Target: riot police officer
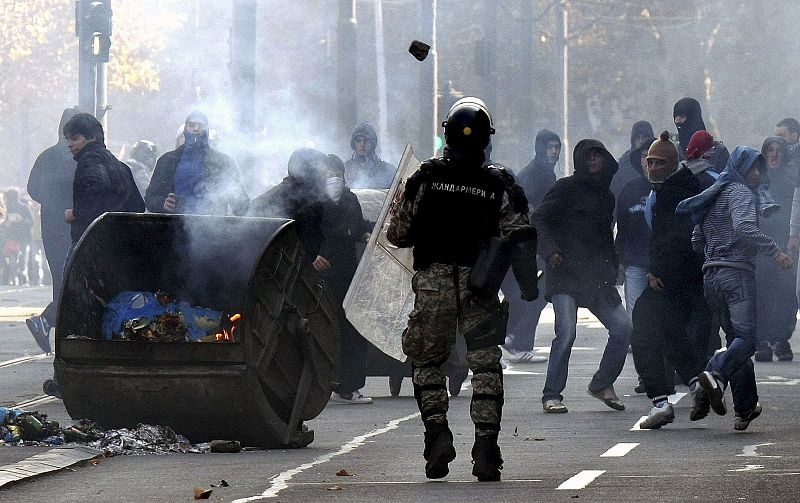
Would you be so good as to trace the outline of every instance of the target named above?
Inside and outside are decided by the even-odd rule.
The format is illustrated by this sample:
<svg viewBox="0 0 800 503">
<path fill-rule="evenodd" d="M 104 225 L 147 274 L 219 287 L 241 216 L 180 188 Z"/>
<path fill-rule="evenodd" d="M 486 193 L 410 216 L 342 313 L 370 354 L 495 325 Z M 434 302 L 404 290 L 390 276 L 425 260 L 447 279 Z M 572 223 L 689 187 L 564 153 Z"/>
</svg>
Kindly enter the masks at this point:
<svg viewBox="0 0 800 503">
<path fill-rule="evenodd" d="M 499 481 L 503 462 L 497 441 L 500 428 L 503 400 L 503 383 L 499 344 L 504 343 L 508 304 L 499 302 L 497 292 L 510 263 L 519 281 L 523 299 L 532 300 L 538 297 L 535 230 L 529 225 L 527 199 L 508 172 L 493 165 L 483 166 L 484 151 L 494 131 L 488 109 L 480 99 L 469 97 L 455 102 L 443 124 L 446 144 L 442 157 L 427 159 L 407 181 L 402 198 L 393 213 L 387 234 L 388 240 L 398 247 L 413 247 L 415 273 L 412 283 L 416 301 L 403 336 L 403 351 L 412 360 L 414 392 L 425 428 L 425 469 L 427 478 L 442 478 L 449 473 L 448 464 L 456 457 L 452 433 L 447 423 L 448 396 L 441 364 L 446 361 L 458 335 L 464 337 L 467 345 L 467 362 L 473 373 L 472 384 L 471 418 L 475 426 L 475 442 L 472 449 L 473 473 L 480 481 Z"/>
</svg>

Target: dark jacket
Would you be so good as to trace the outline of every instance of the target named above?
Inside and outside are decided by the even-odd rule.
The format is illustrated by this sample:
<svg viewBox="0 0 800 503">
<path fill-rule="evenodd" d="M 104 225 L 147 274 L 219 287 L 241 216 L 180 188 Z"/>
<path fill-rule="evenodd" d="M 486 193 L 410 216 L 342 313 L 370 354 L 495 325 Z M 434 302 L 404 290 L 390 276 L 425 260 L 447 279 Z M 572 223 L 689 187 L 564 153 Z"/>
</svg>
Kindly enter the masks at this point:
<svg viewBox="0 0 800 503">
<path fill-rule="evenodd" d="M 679 202 L 700 193 L 700 185 L 696 176 L 687 168 L 681 167 L 666 179 L 664 183 L 655 186 L 656 198 L 653 208 L 652 231 L 649 272 L 663 281 L 665 289 L 677 293 L 694 291 L 702 286 L 702 271 L 703 257 L 693 250 L 691 242 L 693 227 L 691 216 L 686 214 L 679 215 L 674 212 Z"/>
<path fill-rule="evenodd" d="M 618 269 L 618 262 L 614 245 L 613 232 L 615 199 L 609 188 L 611 180 L 618 167 L 617 162 L 600 141 L 594 140 L 581 140 L 574 149 L 574 174 L 557 181 L 534 213 L 533 220 L 539 236 L 538 249 L 540 255 L 546 262 L 553 253 L 560 253 L 564 263 L 556 269 L 548 263 L 546 267 L 546 285 L 545 298 L 551 301 L 552 295 L 560 293 L 572 295 L 580 307 L 594 306 L 601 299 L 617 303 L 622 302 L 615 287 Z M 591 176 L 586 165 L 587 156 L 591 150 L 598 150 L 605 159 L 603 173 L 598 176 Z"/>
<path fill-rule="evenodd" d="M 72 190 L 75 173 L 76 163 L 68 148 L 67 140 L 63 137 L 62 130 L 66 121 L 78 112 L 73 109 L 67 109 L 63 114 L 59 127 L 57 143 L 43 151 L 37 158 L 31 170 L 27 185 L 27 191 L 31 198 L 41 205 L 42 238 L 50 261 L 57 261 L 59 256 L 63 259 L 71 243 L 70 226 L 64 221 L 64 212 L 73 206 Z M 51 262 L 51 267 L 60 269 L 64 267 Z"/>
<path fill-rule="evenodd" d="M 346 187 L 337 203 L 329 199 L 322 204 L 322 222 L 321 226 L 323 238 L 318 255 L 326 258 L 331 263 L 331 268 L 320 274 L 332 289 L 338 300 L 342 302 L 358 265 L 357 244 L 364 233 L 370 232 L 371 228 L 364 220 L 361 207 L 357 197 Z"/>
<path fill-rule="evenodd" d="M 781 208 L 774 214 L 766 218 L 760 219 L 759 225 L 762 231 L 773 238 L 781 246 L 787 246 L 789 234 L 789 224 L 794 190 L 797 184 L 798 176 L 798 166 L 791 161 L 787 144 L 784 139 L 777 137 L 769 137 L 764 141 L 761 152 L 766 159 L 768 147 L 774 143 L 778 144 L 783 154 L 783 164 L 775 168 L 768 168 L 768 174 L 770 181 L 769 189 L 775 201 Z"/>
<path fill-rule="evenodd" d="M 95 219 L 106 212 L 145 212 L 145 206 L 129 168 L 110 152 L 102 141 L 96 140 L 87 144 L 74 157 L 77 163 L 73 185 L 73 203 L 72 207 L 74 220 L 71 224 L 71 234 L 73 243 L 78 241 L 84 232 Z"/>
<path fill-rule="evenodd" d="M 540 204 L 545 195 L 550 189 L 556 181 L 556 176 L 554 171 L 555 163 L 548 162 L 546 151 L 548 143 L 552 141 L 557 141 L 561 144 L 559 136 L 555 133 L 547 129 L 542 129 L 537 134 L 535 140 L 535 155 L 533 160 L 521 170 L 515 178 L 517 183 L 523 190 L 528 201 L 531 212 Z"/>
<path fill-rule="evenodd" d="M 308 261 L 312 263 L 319 254 L 323 238 L 322 225 L 324 197 L 319 187 L 314 187 L 301 178 L 294 176 L 287 176 L 283 181 L 252 201 L 247 215 L 251 216 L 281 218 L 287 218 L 295 220 L 298 237 L 306 252 Z"/>
<path fill-rule="evenodd" d="M 246 213 L 249 205 L 249 198 L 242 184 L 239 173 L 233 160 L 229 156 L 206 146 L 203 162 L 204 172 L 199 190 L 205 195 L 206 202 L 204 214 L 219 215 L 242 215 Z M 175 192 L 174 177 L 185 146 L 180 146 L 175 150 L 164 154 L 158 159 L 145 195 L 145 201 L 148 210 L 155 213 L 165 213 L 164 202 L 168 195 Z M 176 212 L 181 213 L 183 209 L 179 200 Z"/>
<path fill-rule="evenodd" d="M 651 231 L 645 219 L 645 205 L 652 186 L 642 170 L 641 162 L 637 162 L 631 166 L 639 173 L 639 177 L 630 181 L 624 186 L 617 199 L 616 209 L 617 233 L 615 239 L 615 244 L 621 265 L 626 267 L 633 266 L 644 268 L 648 268 L 649 262 Z M 640 160 L 642 150 L 647 150 L 655 139 L 648 139 L 640 148 L 631 150 L 631 157 Z"/>
<path fill-rule="evenodd" d="M 635 142 L 638 137 L 643 134 L 648 138 L 654 138 L 654 133 L 651 124 L 647 121 L 642 120 L 634 123 L 631 129 L 630 143 L 631 147 L 619 158 L 618 162 L 619 168 L 612 181 L 611 188 L 612 192 L 618 197 L 625 186 L 631 181 L 638 180 L 641 175 L 641 170 L 638 162 L 634 163 L 631 154 L 636 147 Z"/>
</svg>

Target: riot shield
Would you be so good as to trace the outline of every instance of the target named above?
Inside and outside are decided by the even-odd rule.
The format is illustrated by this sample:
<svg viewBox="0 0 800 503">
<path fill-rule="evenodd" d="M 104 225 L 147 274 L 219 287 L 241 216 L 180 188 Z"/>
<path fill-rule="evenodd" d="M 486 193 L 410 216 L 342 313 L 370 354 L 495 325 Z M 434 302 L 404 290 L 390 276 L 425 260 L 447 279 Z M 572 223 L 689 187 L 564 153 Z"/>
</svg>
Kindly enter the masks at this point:
<svg viewBox="0 0 800 503">
<path fill-rule="evenodd" d="M 402 350 L 401 336 L 414 303 L 414 295 L 411 288 L 413 256 L 411 248 L 397 248 L 388 241 L 386 234 L 389 224 L 391 206 L 399 201 L 402 196 L 406 179 L 418 169 L 420 163 L 409 144 L 405 149 L 387 196 L 384 201 L 371 236 L 344 300 L 344 306 L 347 317 L 352 324 L 369 342 L 388 355 L 401 362 L 407 360 Z"/>
</svg>

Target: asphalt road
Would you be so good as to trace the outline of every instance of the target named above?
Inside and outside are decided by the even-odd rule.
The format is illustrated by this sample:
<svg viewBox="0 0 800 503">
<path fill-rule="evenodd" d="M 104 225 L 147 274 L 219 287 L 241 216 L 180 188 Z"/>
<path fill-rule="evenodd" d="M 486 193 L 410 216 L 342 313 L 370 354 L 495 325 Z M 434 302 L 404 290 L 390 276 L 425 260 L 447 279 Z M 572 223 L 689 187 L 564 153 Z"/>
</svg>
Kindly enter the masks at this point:
<svg viewBox="0 0 800 503">
<path fill-rule="evenodd" d="M 449 476 L 441 481 L 425 480 L 422 456 L 422 428 L 408 378 L 404 382 L 400 397 L 391 398 L 386 377 L 369 377 L 365 393 L 375 398 L 374 405 L 329 405 L 319 417 L 309 422 L 317 437 L 309 447 L 296 450 L 265 450 L 226 454 L 181 454 L 113 457 L 20 482 L 0 489 L 0 501 L 174 502 L 193 501 L 192 489 L 226 480 L 231 486 L 214 488 L 210 501 L 348 502 L 520 502 L 524 501 L 657 502 L 793 502 L 800 501 L 800 399 L 800 362 L 756 363 L 763 414 L 744 432 L 733 431 L 733 412 L 692 423 L 688 419 L 690 400 L 684 387 L 678 386 L 675 423 L 656 431 L 637 430 L 636 424 L 649 409 L 647 397 L 631 392 L 637 381 L 630 357 L 616 387 L 628 407 L 622 412 L 614 411 L 586 394 L 586 387 L 601 355 L 606 333 L 596 321 L 585 316 L 580 321 L 565 399 L 569 414 L 544 415 L 540 400 L 546 366 L 541 364 L 511 366 L 505 374 L 506 398 L 500 442 L 505 462 L 501 483 L 477 483 L 471 475 L 470 450 L 473 438 L 469 415 L 469 386 L 451 401 L 449 419 L 455 435 L 457 454 Z M 27 409 L 39 410 L 64 423 L 69 420 L 61 401 L 41 399 L 41 382 L 52 373 L 52 356 L 41 355 L 25 327 L 24 317 L 43 308 L 49 297 L 48 289 L 0 287 L 0 405 L 12 405 L 34 401 Z M 0 446 L 0 466 L 23 460 L 48 448 Z M 536 342 L 545 351 L 552 335 L 552 319 L 547 310 Z M 343 468 L 352 476 L 336 476 Z"/>
</svg>

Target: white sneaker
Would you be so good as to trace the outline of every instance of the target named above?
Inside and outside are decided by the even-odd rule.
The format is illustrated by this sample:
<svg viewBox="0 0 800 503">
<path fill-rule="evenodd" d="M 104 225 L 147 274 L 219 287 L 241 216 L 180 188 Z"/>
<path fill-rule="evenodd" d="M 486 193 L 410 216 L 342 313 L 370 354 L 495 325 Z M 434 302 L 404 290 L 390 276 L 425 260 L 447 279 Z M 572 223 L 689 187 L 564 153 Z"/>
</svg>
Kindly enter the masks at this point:
<svg viewBox="0 0 800 503">
<path fill-rule="evenodd" d="M 369 397 L 363 395 L 360 390 L 356 390 L 348 395 L 341 395 L 335 392 L 334 391 L 331 395 L 330 401 L 335 403 L 350 404 L 373 404 L 373 399 Z"/>
<path fill-rule="evenodd" d="M 507 359 L 508 362 L 516 364 L 524 364 L 541 363 L 549 361 L 546 356 L 538 355 L 530 351 L 523 351 L 517 352 L 512 350 L 508 350 L 509 355 Z"/>
<path fill-rule="evenodd" d="M 660 407 L 654 405 L 651 409 L 646 419 L 640 423 L 639 427 L 642 429 L 657 429 L 674 421 L 674 409 L 671 403 L 664 401 Z"/>
</svg>

